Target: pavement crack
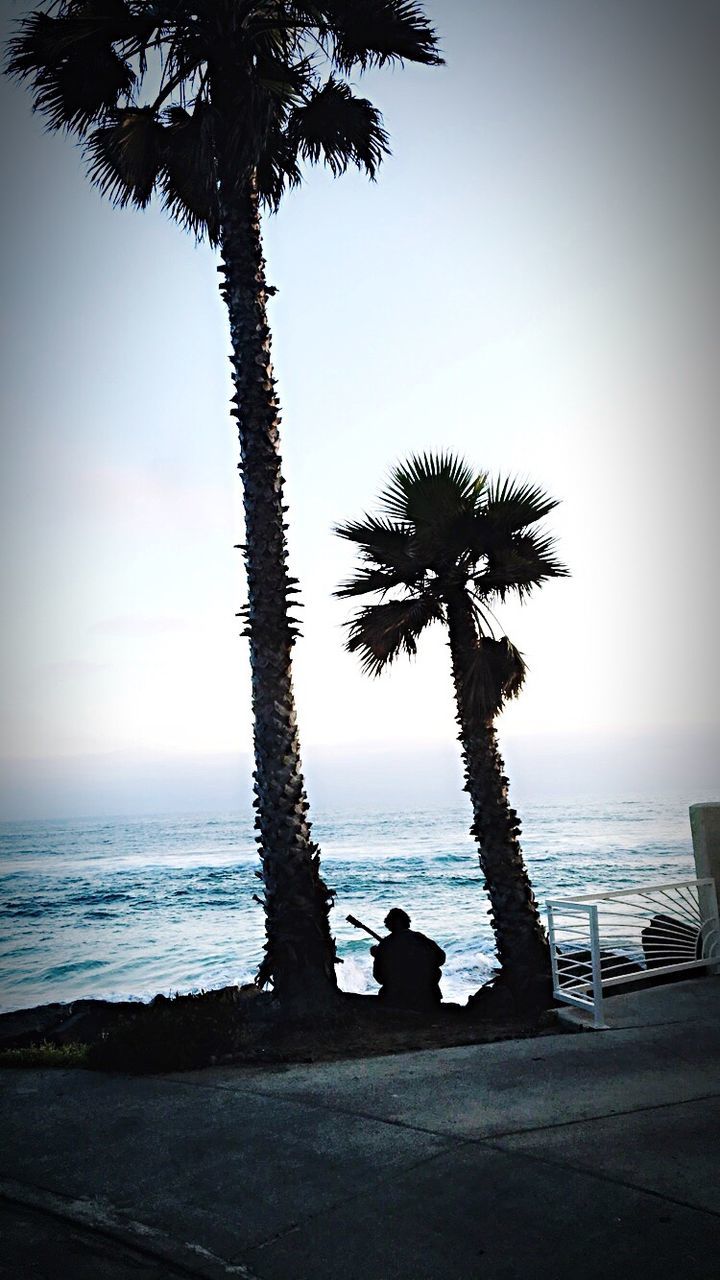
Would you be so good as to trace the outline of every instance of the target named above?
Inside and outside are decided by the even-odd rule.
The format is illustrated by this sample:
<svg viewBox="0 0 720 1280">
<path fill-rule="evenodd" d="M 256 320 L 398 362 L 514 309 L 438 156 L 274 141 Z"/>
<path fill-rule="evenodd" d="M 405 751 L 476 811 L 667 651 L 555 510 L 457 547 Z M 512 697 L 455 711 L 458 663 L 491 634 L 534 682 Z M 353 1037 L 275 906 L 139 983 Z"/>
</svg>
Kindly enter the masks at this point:
<svg viewBox="0 0 720 1280">
<path fill-rule="evenodd" d="M 415 1124 L 409 1121 L 383 1115 L 320 1099 L 294 1095 L 283 1095 L 271 1090 L 252 1088 L 241 1091 L 247 1095 L 328 1112 L 398 1128 L 441 1139 L 450 1143 L 491 1143 L 509 1138 L 543 1133 L 630 1115 L 652 1112 L 693 1103 L 720 1099 L 720 1093 L 714 1092 L 671 1100 L 665 1102 L 631 1107 L 539 1125 L 533 1125 L 484 1134 L 471 1134 Z M 232 1094 L 240 1091 L 232 1087 L 180 1080 L 173 1083 Z"/>
<path fill-rule="evenodd" d="M 631 1115 L 647 1113 L 704 1101 L 720 1100 L 720 1093 L 715 1092 L 707 1094 L 685 1097 L 665 1102 L 631 1107 L 620 1110 L 615 1110 L 587 1116 L 582 1116 L 546 1124 L 508 1130 L 471 1139 L 478 1142 L 495 1142 L 508 1138 L 526 1136 L 531 1134 L 548 1132 Z"/>
<path fill-rule="evenodd" d="M 271 1090 L 253 1089 L 238 1090 L 234 1088 L 221 1085 L 214 1085 L 191 1081 L 174 1081 L 179 1085 L 185 1084 L 190 1087 L 205 1088 L 230 1095 L 241 1092 L 246 1096 L 260 1097 L 275 1103 L 282 1102 L 288 1105 L 311 1108 L 317 1110 L 385 1125 L 453 1142 L 463 1143 L 470 1140 L 466 1134 L 455 1134 L 415 1124 L 392 1117 L 388 1117 L 322 1100 L 303 1096 L 283 1095 Z"/>
<path fill-rule="evenodd" d="M 498 1154 L 524 1159 L 539 1164 L 571 1171 L 603 1183 L 634 1191 L 671 1205 L 715 1218 L 720 1218 L 720 1211 L 690 1202 L 622 1177 L 615 1176 L 604 1171 L 594 1170 L 570 1161 L 544 1154 L 522 1150 L 513 1150 L 491 1141 L 478 1144 Z"/>
</svg>

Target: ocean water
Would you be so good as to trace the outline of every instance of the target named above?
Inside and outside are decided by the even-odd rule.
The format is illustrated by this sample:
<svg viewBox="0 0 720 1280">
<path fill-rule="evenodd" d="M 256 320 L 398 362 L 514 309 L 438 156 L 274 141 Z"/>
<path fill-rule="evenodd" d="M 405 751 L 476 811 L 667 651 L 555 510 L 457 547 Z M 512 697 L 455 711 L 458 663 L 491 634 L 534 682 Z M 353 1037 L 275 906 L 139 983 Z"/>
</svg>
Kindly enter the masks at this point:
<svg viewBox="0 0 720 1280">
<path fill-rule="evenodd" d="M 11 823 L 0 824 L 0 1007 L 4 1010 L 84 997 L 148 999 L 158 993 L 189 992 L 252 979 L 262 948 L 265 918 L 252 895 L 260 889 L 251 821 L 244 817 L 206 816 Z M 371 974 L 370 939 L 345 922 L 351 913 L 381 933 L 383 917 L 394 904 L 408 910 L 415 927 L 435 938 L 447 952 L 442 988 L 446 999 L 463 1001 L 493 972 L 493 941 L 475 846 L 468 833 L 469 810 L 463 807 L 430 812 L 325 815 L 315 817 L 314 834 L 321 846 L 324 877 L 338 895 L 331 919 L 343 964 L 338 967 L 340 986 L 349 991 L 376 991 Z M 615 804 L 529 805 L 523 809 L 523 849 L 543 915 L 545 899 L 695 875 L 686 806 L 679 803 L 624 802 Z"/>
</svg>

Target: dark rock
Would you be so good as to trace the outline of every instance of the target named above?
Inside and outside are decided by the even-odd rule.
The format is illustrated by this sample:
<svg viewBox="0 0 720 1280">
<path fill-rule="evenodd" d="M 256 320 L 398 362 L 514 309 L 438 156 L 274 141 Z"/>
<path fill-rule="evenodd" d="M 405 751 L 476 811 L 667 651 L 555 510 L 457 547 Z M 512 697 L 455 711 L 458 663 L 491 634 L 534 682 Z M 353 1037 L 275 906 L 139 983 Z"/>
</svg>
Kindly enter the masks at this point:
<svg viewBox="0 0 720 1280">
<path fill-rule="evenodd" d="M 592 958 L 590 949 L 574 949 L 559 952 L 557 956 L 557 965 L 560 976 L 567 975 L 578 981 L 592 981 Z M 644 972 L 643 965 L 620 952 L 601 949 L 600 954 L 601 973 L 603 978 L 616 977 Z"/>
<path fill-rule="evenodd" d="M 55 1003 L 0 1015 L 0 1049 L 24 1048 L 41 1043 L 60 1045 L 71 1042 L 93 1044 L 122 1021 L 150 1007 L 160 1010 L 172 1003 L 171 998 L 159 993 L 149 1004 L 141 1001 L 115 1001 L 92 999 L 82 999 L 67 1003 Z M 225 1004 L 244 1003 L 245 1008 L 252 1009 L 253 1017 L 261 1017 L 272 998 L 251 984 L 243 987 L 232 986 L 188 996 L 172 997 L 173 1000 Z"/>
<path fill-rule="evenodd" d="M 57 1045 L 73 1042 L 88 1044 L 92 1043 L 122 1019 L 138 1009 L 140 1002 L 115 1002 L 103 1000 L 82 999 L 69 1003 L 55 1003 L 26 1010 L 20 1010 L 0 1015 L 0 1049 L 23 1048 L 44 1042 Z"/>
<path fill-rule="evenodd" d="M 672 963 L 702 958 L 703 940 L 700 928 L 668 914 L 658 912 L 651 920 L 648 926 L 642 930 L 641 938 L 647 969 L 659 968 Z"/>
<path fill-rule="evenodd" d="M 491 981 L 469 996 L 466 1007 L 469 1015 L 480 1020 L 505 1020 L 513 1017 L 515 1010 L 515 1003 L 509 990 L 503 986 Z"/>
<path fill-rule="evenodd" d="M 471 1016 L 489 1020 L 498 1019 L 503 1020 L 536 1016 L 553 1005 L 552 985 L 549 977 L 540 972 L 522 984 L 510 983 L 503 971 L 497 971 L 490 980 L 468 998 L 466 1009 Z"/>
</svg>

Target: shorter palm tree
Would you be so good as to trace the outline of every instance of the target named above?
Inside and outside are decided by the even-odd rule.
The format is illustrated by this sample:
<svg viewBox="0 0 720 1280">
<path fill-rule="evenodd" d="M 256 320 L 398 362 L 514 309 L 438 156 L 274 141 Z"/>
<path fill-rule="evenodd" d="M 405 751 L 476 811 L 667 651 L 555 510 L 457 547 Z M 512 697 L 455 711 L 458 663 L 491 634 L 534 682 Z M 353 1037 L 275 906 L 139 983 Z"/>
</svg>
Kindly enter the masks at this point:
<svg viewBox="0 0 720 1280">
<path fill-rule="evenodd" d="M 466 783 L 473 809 L 472 832 L 478 843 L 502 976 L 519 1008 L 546 994 L 549 965 L 547 941 L 520 848 L 518 815 L 509 803 L 508 782 L 498 748 L 495 719 L 508 700 L 518 695 L 527 672 L 523 657 L 505 635 L 496 636 L 490 606 L 512 595 L 524 600 L 547 579 L 566 576 L 568 571 L 555 557 L 553 540 L 535 527 L 558 503 L 535 486 L 507 479 L 491 481 L 451 454 L 414 456 L 393 470 L 380 500 L 380 515 L 337 526 L 335 532 L 358 545 L 362 565 L 334 594 L 344 599 L 374 594 L 378 600 L 360 608 L 348 624 L 347 650 L 360 654 L 363 670 L 374 676 L 385 670 L 399 654 L 416 655 L 418 637 L 431 622 L 443 622 L 447 626 Z"/>
</svg>

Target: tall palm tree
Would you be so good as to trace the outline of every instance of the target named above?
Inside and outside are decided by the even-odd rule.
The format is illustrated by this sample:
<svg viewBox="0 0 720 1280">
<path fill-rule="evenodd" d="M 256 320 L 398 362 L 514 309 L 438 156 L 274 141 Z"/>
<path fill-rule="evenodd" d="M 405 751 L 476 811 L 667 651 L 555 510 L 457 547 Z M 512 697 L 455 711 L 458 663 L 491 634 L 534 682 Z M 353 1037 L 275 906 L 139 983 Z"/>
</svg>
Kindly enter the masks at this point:
<svg viewBox="0 0 720 1280">
<path fill-rule="evenodd" d="M 337 526 L 336 533 L 358 545 L 361 567 L 334 593 L 341 598 L 377 596 L 376 602 L 361 607 L 348 624 L 347 650 L 359 653 L 364 671 L 377 676 L 402 653 L 414 657 L 419 635 L 434 621 L 447 627 L 466 786 L 472 802 L 474 835 L 489 897 L 501 973 L 518 1007 L 535 1000 L 546 988 L 549 965 L 547 942 L 519 844 L 520 823 L 508 797 L 508 783 L 498 745 L 494 720 L 507 701 L 519 693 L 527 671 L 522 656 L 505 635 L 496 636 L 491 605 L 511 595 L 524 599 L 547 579 L 565 576 L 568 570 L 555 558 L 553 540 L 533 527 L 558 504 L 538 488 L 509 480 L 491 481 L 451 454 L 414 456 L 393 470 L 379 501 L 380 514 Z"/>
<path fill-rule="evenodd" d="M 267 924 L 266 951 L 257 980 L 272 981 L 280 998 L 295 1004 L 333 999 L 336 952 L 327 919 L 332 897 L 320 875 L 318 850 L 312 839 L 301 764 L 291 673 L 291 650 L 298 631 L 290 611 L 296 582 L 288 575 L 282 480 L 278 438 L 279 406 L 272 371 L 266 301 L 272 290 L 266 283 L 260 224 L 261 207 L 276 209 L 285 191 L 301 182 L 304 163 L 325 162 L 336 176 L 353 164 L 373 178 L 389 146 L 381 116 L 368 100 L 355 95 L 344 77 L 367 68 L 406 61 L 440 64 L 436 35 L 419 4 L 404 0 L 129 0 L 57 0 L 23 18 L 9 48 L 8 73 L 30 83 L 34 105 L 51 129 L 73 133 L 85 149 L 91 181 L 117 205 L 145 208 L 155 194 L 171 217 L 221 250 L 220 287 L 228 309 L 232 344 L 233 412 L 238 424 L 244 499 L 247 585 L 246 630 L 250 642 L 255 761 L 254 788 Z"/>
</svg>

